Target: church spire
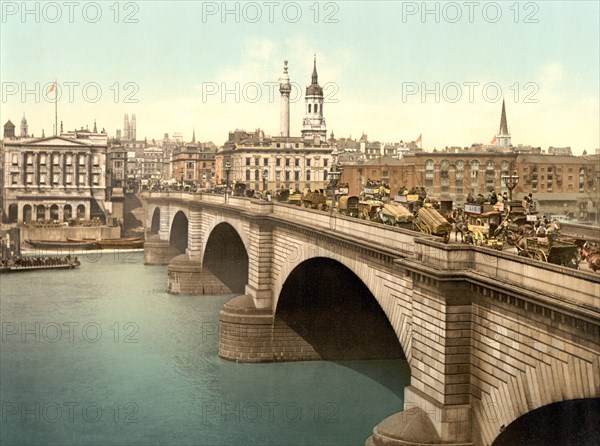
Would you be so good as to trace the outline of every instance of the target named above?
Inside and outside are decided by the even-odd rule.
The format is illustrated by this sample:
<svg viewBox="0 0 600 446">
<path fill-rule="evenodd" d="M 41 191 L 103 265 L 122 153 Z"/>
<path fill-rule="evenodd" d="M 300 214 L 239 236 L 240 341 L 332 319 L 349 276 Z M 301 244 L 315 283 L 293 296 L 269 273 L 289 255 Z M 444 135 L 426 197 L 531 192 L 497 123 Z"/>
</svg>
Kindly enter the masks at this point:
<svg viewBox="0 0 600 446">
<path fill-rule="evenodd" d="M 506 149 L 511 147 L 511 137 L 508 128 L 506 114 L 505 103 L 503 99 L 500 127 L 499 132 L 496 138 L 497 145 Z"/>
<path fill-rule="evenodd" d="M 506 114 L 505 105 L 504 99 L 502 105 L 501 119 L 499 133 L 501 135 L 509 135 L 508 130 Z"/>
<path fill-rule="evenodd" d="M 312 85 L 317 85 L 318 87 L 318 76 L 316 66 L 316 53 L 314 56 L 314 64 L 312 76 Z"/>
</svg>

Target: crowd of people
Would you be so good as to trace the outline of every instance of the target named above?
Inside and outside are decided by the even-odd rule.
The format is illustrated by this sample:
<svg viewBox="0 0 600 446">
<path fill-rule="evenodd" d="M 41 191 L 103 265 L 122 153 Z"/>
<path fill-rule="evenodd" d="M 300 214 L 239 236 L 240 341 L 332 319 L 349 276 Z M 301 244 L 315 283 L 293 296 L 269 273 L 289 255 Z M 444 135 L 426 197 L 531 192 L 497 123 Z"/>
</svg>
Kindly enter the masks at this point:
<svg viewBox="0 0 600 446">
<path fill-rule="evenodd" d="M 39 267 L 49 267 L 66 265 L 78 263 L 78 258 L 70 255 L 64 256 L 42 257 L 26 257 L 18 256 L 10 258 L 2 258 L 0 261 L 0 266 L 5 267 L 16 267 L 20 268 Z"/>
</svg>

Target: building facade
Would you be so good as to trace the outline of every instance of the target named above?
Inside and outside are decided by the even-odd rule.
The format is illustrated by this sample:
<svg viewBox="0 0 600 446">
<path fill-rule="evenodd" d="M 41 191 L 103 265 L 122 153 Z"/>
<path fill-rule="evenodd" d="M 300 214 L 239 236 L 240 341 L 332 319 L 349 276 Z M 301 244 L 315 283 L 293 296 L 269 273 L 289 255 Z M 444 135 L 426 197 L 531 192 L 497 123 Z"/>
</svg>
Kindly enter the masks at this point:
<svg viewBox="0 0 600 446">
<path fill-rule="evenodd" d="M 207 188 L 213 185 L 215 170 L 215 157 L 216 153 L 214 149 L 210 147 L 206 147 L 201 144 L 193 144 L 191 143 L 184 146 L 177 147 L 172 151 L 171 160 L 172 179 L 184 183 L 194 183 L 202 188 Z"/>
<path fill-rule="evenodd" d="M 305 102 L 305 116 L 302 122 L 301 136 L 289 136 L 289 90 L 290 80 L 286 61 L 284 65 L 284 73 L 280 80 L 281 106 L 280 121 L 280 136 L 266 136 L 263 130 L 257 129 L 254 133 L 238 129 L 229 133 L 229 138 L 216 158 L 216 185 L 225 182 L 229 179 L 230 183 L 244 183 L 248 189 L 260 190 L 293 189 L 301 190 L 305 188 L 318 189 L 326 187 L 333 162 L 332 148 L 327 141 L 326 128 L 323 107 L 323 89 L 319 86 L 315 58 L 311 83 L 306 89 Z"/>
<path fill-rule="evenodd" d="M 72 136 L 63 135 L 46 138 L 35 138 L 4 141 L 4 212 L 9 223 L 21 223 L 33 220 L 51 220 L 66 221 L 72 218 L 88 220 L 94 216 L 105 217 L 104 204 L 106 197 L 106 169 L 107 139 L 105 134 L 96 134 L 89 132 L 73 132 Z"/>
</svg>

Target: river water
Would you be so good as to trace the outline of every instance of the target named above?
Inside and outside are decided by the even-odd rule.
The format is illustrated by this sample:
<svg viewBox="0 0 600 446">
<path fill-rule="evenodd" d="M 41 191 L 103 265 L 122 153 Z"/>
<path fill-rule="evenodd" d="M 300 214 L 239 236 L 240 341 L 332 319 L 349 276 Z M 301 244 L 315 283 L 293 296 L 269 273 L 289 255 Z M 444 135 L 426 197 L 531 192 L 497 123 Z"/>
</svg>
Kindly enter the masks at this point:
<svg viewBox="0 0 600 446">
<path fill-rule="evenodd" d="M 220 308 L 233 296 L 181 297 L 166 294 L 167 267 L 143 265 L 143 253 L 90 252 L 79 256 L 82 266 L 73 271 L 47 271 L 7 274 L 0 277 L 0 315 L 2 323 L 2 339 L 0 345 L 0 396 L 1 404 L 0 445 L 277 445 L 363 445 L 375 425 L 385 417 L 402 409 L 404 387 L 409 384 L 410 373 L 406 360 L 329 362 L 325 361 L 267 364 L 238 364 L 218 358 L 218 321 Z"/>
</svg>

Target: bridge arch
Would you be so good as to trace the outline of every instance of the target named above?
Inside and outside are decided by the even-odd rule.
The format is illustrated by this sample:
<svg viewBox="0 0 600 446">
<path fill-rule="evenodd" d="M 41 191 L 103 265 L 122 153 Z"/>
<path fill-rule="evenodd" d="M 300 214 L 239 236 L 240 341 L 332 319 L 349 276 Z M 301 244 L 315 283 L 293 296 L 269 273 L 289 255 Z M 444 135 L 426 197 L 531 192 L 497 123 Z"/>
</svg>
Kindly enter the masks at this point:
<svg viewBox="0 0 600 446">
<path fill-rule="evenodd" d="M 243 294 L 248 280 L 249 259 L 246 247 L 238 231 L 230 224 L 226 222 L 220 222 L 213 227 L 208 238 L 204 250 L 203 263 L 203 268 L 207 268 L 233 292 Z"/>
<path fill-rule="evenodd" d="M 527 444 L 531 446 L 544 446 L 550 444 L 571 445 L 600 444 L 600 398 L 581 399 L 556 402 L 536 409 L 518 418 L 509 425 L 504 427 L 499 435 L 492 444 L 492 446 L 511 446 L 517 444 Z"/>
<path fill-rule="evenodd" d="M 181 254 L 185 254 L 188 244 L 188 229 L 189 223 L 188 218 L 183 211 L 178 211 L 175 215 L 172 221 L 170 229 L 169 242 L 172 248 Z"/>
<path fill-rule="evenodd" d="M 600 358 L 592 354 L 587 360 L 580 357 L 568 357 L 565 362 L 556 357 L 546 357 L 544 362 L 540 361 L 534 366 L 528 367 L 509 382 L 504 382 L 498 387 L 487 389 L 480 403 L 474 403 L 474 419 L 484 444 L 494 444 L 497 439 L 499 445 L 505 445 L 504 440 L 498 440 L 507 427 L 515 423 L 518 431 L 522 422 L 531 427 L 537 422 L 536 417 L 546 414 L 545 407 L 552 413 L 555 404 L 590 398 L 598 394 L 593 389 L 600 389 L 600 377 L 597 372 L 600 367 Z"/>
<path fill-rule="evenodd" d="M 389 319 L 373 294 L 361 279 L 351 270 L 339 261 L 325 257 L 313 257 L 302 262 L 291 271 L 281 289 L 274 317 L 282 321 L 313 347 L 320 357 L 327 360 L 366 359 L 396 359 L 405 357 L 403 349 Z"/>
<path fill-rule="evenodd" d="M 158 234 L 160 230 L 160 222 L 161 210 L 159 206 L 156 206 L 152 214 L 150 226 L 150 234 L 155 235 L 153 234 Z"/>
</svg>

